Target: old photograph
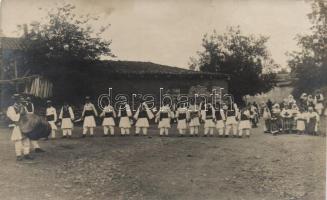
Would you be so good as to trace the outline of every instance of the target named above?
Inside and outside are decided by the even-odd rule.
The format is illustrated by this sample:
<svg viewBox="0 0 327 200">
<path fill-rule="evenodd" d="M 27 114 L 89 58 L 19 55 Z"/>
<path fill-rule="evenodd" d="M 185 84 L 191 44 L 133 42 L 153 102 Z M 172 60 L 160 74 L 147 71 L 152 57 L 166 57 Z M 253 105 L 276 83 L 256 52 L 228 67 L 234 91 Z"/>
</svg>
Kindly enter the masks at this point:
<svg viewBox="0 0 327 200">
<path fill-rule="evenodd" d="M 327 0 L 0 0 L 0 200 L 326 200 L 327 72 Z"/>
</svg>

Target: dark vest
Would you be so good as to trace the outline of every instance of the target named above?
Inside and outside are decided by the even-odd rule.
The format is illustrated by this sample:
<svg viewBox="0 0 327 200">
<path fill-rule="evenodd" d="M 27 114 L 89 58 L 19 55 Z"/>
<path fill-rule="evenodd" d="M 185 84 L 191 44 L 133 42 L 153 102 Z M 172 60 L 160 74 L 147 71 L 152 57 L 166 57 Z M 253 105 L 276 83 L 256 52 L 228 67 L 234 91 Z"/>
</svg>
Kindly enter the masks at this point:
<svg viewBox="0 0 327 200">
<path fill-rule="evenodd" d="M 70 118 L 71 117 L 69 111 L 69 107 L 65 108 L 64 106 L 63 109 L 63 113 L 62 118 Z"/>
<path fill-rule="evenodd" d="M 186 119 L 186 113 L 179 113 L 178 118 L 178 120 L 182 120 Z"/>
<path fill-rule="evenodd" d="M 216 111 L 215 110 L 215 114 L 216 120 L 222 120 L 222 116 L 221 115 L 220 110 Z"/>
<path fill-rule="evenodd" d="M 146 110 L 140 110 L 139 113 L 138 117 L 141 118 L 147 118 L 147 114 Z"/>
</svg>

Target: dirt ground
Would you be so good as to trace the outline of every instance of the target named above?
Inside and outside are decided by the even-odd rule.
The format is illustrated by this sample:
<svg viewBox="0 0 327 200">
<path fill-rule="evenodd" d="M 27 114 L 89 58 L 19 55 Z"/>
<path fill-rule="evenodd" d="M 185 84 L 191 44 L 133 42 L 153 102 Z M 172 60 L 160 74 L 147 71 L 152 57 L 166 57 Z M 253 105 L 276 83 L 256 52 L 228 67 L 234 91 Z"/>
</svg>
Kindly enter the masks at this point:
<svg viewBox="0 0 327 200">
<path fill-rule="evenodd" d="M 96 137 L 80 139 L 81 128 L 75 128 L 73 139 L 59 139 L 39 142 L 46 153 L 33 154 L 35 160 L 31 161 L 16 162 L 13 144 L 9 140 L 11 130 L 4 128 L 0 129 L 0 199 L 9 200 L 75 200 L 79 199 L 120 200 L 130 199 L 163 200 L 251 200 L 319 200 L 325 199 L 326 138 L 321 136 L 293 135 L 286 135 L 274 136 L 262 133 L 262 128 L 253 129 L 251 137 L 240 139 L 236 138 L 200 137 L 196 138 L 186 137 L 181 138 L 176 136 L 176 129 L 171 129 L 172 137 L 158 137 L 158 131 L 155 127 L 151 127 L 149 137 L 102 137 L 102 130 L 100 126 L 96 131 Z"/>
</svg>

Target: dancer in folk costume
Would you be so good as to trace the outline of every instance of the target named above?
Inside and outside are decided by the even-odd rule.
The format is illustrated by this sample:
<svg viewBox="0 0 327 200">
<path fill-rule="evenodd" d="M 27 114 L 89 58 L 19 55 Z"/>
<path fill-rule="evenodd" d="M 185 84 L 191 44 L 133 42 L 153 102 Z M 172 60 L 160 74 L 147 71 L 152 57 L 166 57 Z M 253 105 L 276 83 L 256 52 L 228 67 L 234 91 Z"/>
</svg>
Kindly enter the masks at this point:
<svg viewBox="0 0 327 200">
<path fill-rule="evenodd" d="M 262 105 L 263 109 L 262 110 L 262 115 L 264 122 L 264 133 L 270 133 L 271 131 L 271 114 L 270 110 L 266 104 L 264 102 Z"/>
<path fill-rule="evenodd" d="M 250 137 L 250 131 L 252 127 L 252 125 L 250 121 L 251 119 L 251 105 L 247 105 L 249 106 L 243 108 L 238 114 L 238 119 L 240 120 L 239 125 L 239 137 L 241 138 L 243 136 L 243 132 L 245 132 L 246 137 Z"/>
<path fill-rule="evenodd" d="M 108 102 L 106 106 L 103 109 L 102 113 L 99 116 L 103 118 L 103 120 L 102 124 L 103 128 L 105 138 L 107 135 L 108 137 L 109 131 L 111 136 L 114 136 L 114 131 L 115 123 L 114 119 L 116 118 L 116 113 L 113 107 L 113 106 L 110 105 L 110 102 Z"/>
<path fill-rule="evenodd" d="M 320 90 L 317 90 L 314 98 L 314 107 L 316 111 L 319 115 L 322 115 L 322 112 L 324 108 L 323 101 L 324 103 L 324 97 Z"/>
<path fill-rule="evenodd" d="M 205 122 L 204 127 L 204 135 L 202 136 L 206 137 L 209 133 L 210 136 L 213 136 L 214 132 L 214 130 L 216 126 L 214 122 L 215 118 L 215 110 L 211 103 L 209 103 L 205 105 L 205 111 L 202 116 L 202 118 L 204 121 Z"/>
<path fill-rule="evenodd" d="M 169 132 L 169 128 L 171 128 L 170 121 L 171 123 L 171 118 L 173 118 L 173 113 L 172 113 L 170 108 L 168 104 L 163 105 L 165 106 L 160 107 L 160 108 L 156 115 L 156 120 L 155 120 L 158 124 L 159 132 L 159 136 L 168 136 Z"/>
<path fill-rule="evenodd" d="M 64 104 L 60 111 L 59 118 L 61 121 L 61 127 L 63 134 L 63 138 L 66 138 L 68 135 L 68 138 L 70 138 L 72 137 L 73 121 L 75 118 L 73 110 L 71 106 L 66 102 L 64 102 Z"/>
<path fill-rule="evenodd" d="M 89 96 L 88 95 L 85 99 L 85 103 L 82 114 L 82 118 L 84 119 L 83 126 L 83 133 L 82 137 L 84 138 L 89 130 L 90 132 L 90 136 L 93 137 L 94 133 L 94 129 L 96 126 L 95 117 L 99 116 L 98 115 L 98 114 L 94 105 L 95 104 L 92 104 Z"/>
<path fill-rule="evenodd" d="M 318 113 L 314 111 L 313 107 L 311 106 L 308 107 L 308 112 L 306 113 L 307 123 L 306 132 L 309 134 L 313 135 L 317 135 L 318 130 L 318 126 L 320 119 L 320 117 Z"/>
<path fill-rule="evenodd" d="M 274 136 L 275 135 L 280 131 L 280 117 L 281 111 L 280 106 L 277 102 L 276 105 L 275 103 L 272 109 L 271 116 L 271 132 Z"/>
<path fill-rule="evenodd" d="M 14 142 L 17 161 L 20 161 L 24 159 L 30 160 L 33 159 L 29 154 L 30 152 L 30 142 L 29 138 L 28 138 L 22 134 L 19 126 L 18 123 L 22 114 L 25 112 L 24 107 L 20 101 L 19 102 L 20 95 L 16 94 L 12 96 L 14 101 L 13 105 L 9 106 L 7 110 L 7 117 L 11 120 L 12 124 L 9 126 L 14 128 L 11 137 L 11 141 L 13 141 Z"/>
<path fill-rule="evenodd" d="M 136 112 L 134 116 L 134 118 L 136 121 L 135 127 L 136 127 L 135 134 L 137 137 L 140 133 L 142 129 L 142 131 L 144 136 L 146 136 L 148 131 L 149 125 L 149 120 L 150 120 L 154 118 L 154 116 L 152 112 L 149 108 L 146 102 L 143 102 L 139 107 Z"/>
<path fill-rule="evenodd" d="M 226 119 L 225 116 L 223 109 L 221 107 L 220 103 L 217 102 L 216 104 L 215 111 L 215 116 L 214 118 L 216 123 L 216 127 L 218 134 L 219 137 L 223 137 L 224 134 L 225 122 Z"/>
<path fill-rule="evenodd" d="M 255 105 L 255 102 L 251 103 L 253 104 L 249 103 L 248 105 L 249 106 L 247 106 L 250 112 L 250 119 L 252 126 L 256 128 L 257 126 L 257 124 L 259 120 L 258 114 L 259 115 L 258 109 Z"/>
<path fill-rule="evenodd" d="M 46 117 L 47 120 L 51 127 L 51 136 L 53 140 L 56 136 L 57 126 L 56 127 L 57 118 L 57 114 L 56 110 L 52 105 L 52 104 L 51 100 L 47 100 Z"/>
<path fill-rule="evenodd" d="M 200 106 L 193 104 L 191 104 L 189 108 L 189 120 L 188 118 L 189 124 L 188 124 L 190 131 L 190 135 L 192 138 L 193 134 L 194 136 L 198 136 L 199 132 L 200 124 L 200 115 L 201 117 L 200 110 Z"/>
<path fill-rule="evenodd" d="M 130 135 L 131 122 L 130 119 L 132 116 L 132 112 L 130 107 L 125 101 L 124 104 L 119 107 L 118 114 L 119 119 L 120 117 L 119 123 L 119 127 L 121 131 L 120 132 L 121 136 Z"/>
<path fill-rule="evenodd" d="M 293 126 L 293 115 L 292 111 L 289 106 L 290 105 L 286 104 L 281 112 L 280 116 L 282 117 L 283 123 L 283 131 L 286 133 L 291 133 Z"/>
<path fill-rule="evenodd" d="M 186 106 L 186 104 L 180 104 L 177 109 L 176 111 L 177 127 L 177 128 L 179 132 L 179 136 L 183 137 L 186 132 L 187 128 L 187 121 L 189 118 L 189 114 L 188 110 Z"/>
<path fill-rule="evenodd" d="M 293 104 L 292 107 L 291 111 L 292 113 L 292 132 L 296 133 L 297 131 L 297 117 L 300 113 L 299 109 L 297 105 L 298 104 Z"/>
<path fill-rule="evenodd" d="M 23 103 L 24 107 L 24 109 L 26 114 L 34 114 L 35 110 L 35 108 L 33 102 L 32 102 L 30 97 L 26 97 L 26 98 L 25 100 L 22 96 L 21 99 Z M 33 150 L 37 153 L 41 153 L 46 152 L 42 149 L 41 149 L 37 140 L 32 140 L 30 139 L 31 146 Z"/>
<path fill-rule="evenodd" d="M 238 109 L 237 104 L 233 103 L 232 103 L 227 107 L 229 108 L 225 111 L 226 121 L 226 128 L 225 135 L 229 135 L 229 134 L 232 129 L 233 136 L 236 137 L 237 135 L 237 129 L 238 123 L 236 119 L 236 116 L 238 116 Z"/>
</svg>

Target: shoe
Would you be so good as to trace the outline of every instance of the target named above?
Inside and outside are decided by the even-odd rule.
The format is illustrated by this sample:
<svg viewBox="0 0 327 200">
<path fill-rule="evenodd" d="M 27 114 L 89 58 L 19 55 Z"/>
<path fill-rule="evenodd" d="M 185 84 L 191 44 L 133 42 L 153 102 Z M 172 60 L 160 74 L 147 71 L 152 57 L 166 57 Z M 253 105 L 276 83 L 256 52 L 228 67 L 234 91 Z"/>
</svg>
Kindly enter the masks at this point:
<svg viewBox="0 0 327 200">
<path fill-rule="evenodd" d="M 24 155 L 24 159 L 27 160 L 33 160 L 33 158 L 29 155 Z"/>
<path fill-rule="evenodd" d="M 207 135 L 203 135 L 203 137 L 207 137 Z"/>
<path fill-rule="evenodd" d="M 67 138 L 67 136 L 62 136 L 62 138 Z"/>
<path fill-rule="evenodd" d="M 35 153 L 44 153 L 45 151 L 43 149 L 39 148 L 35 148 L 34 152 L 35 150 Z"/>
<path fill-rule="evenodd" d="M 228 136 L 230 135 L 225 135 L 226 138 L 230 137 Z"/>
<path fill-rule="evenodd" d="M 101 137 L 108 137 L 108 135 L 104 135 Z"/>
<path fill-rule="evenodd" d="M 21 156 L 17 156 L 16 159 L 16 161 L 22 161 L 23 159 L 23 157 Z"/>
<path fill-rule="evenodd" d="M 85 138 L 87 136 L 83 134 L 81 137 L 81 138 Z"/>
</svg>

